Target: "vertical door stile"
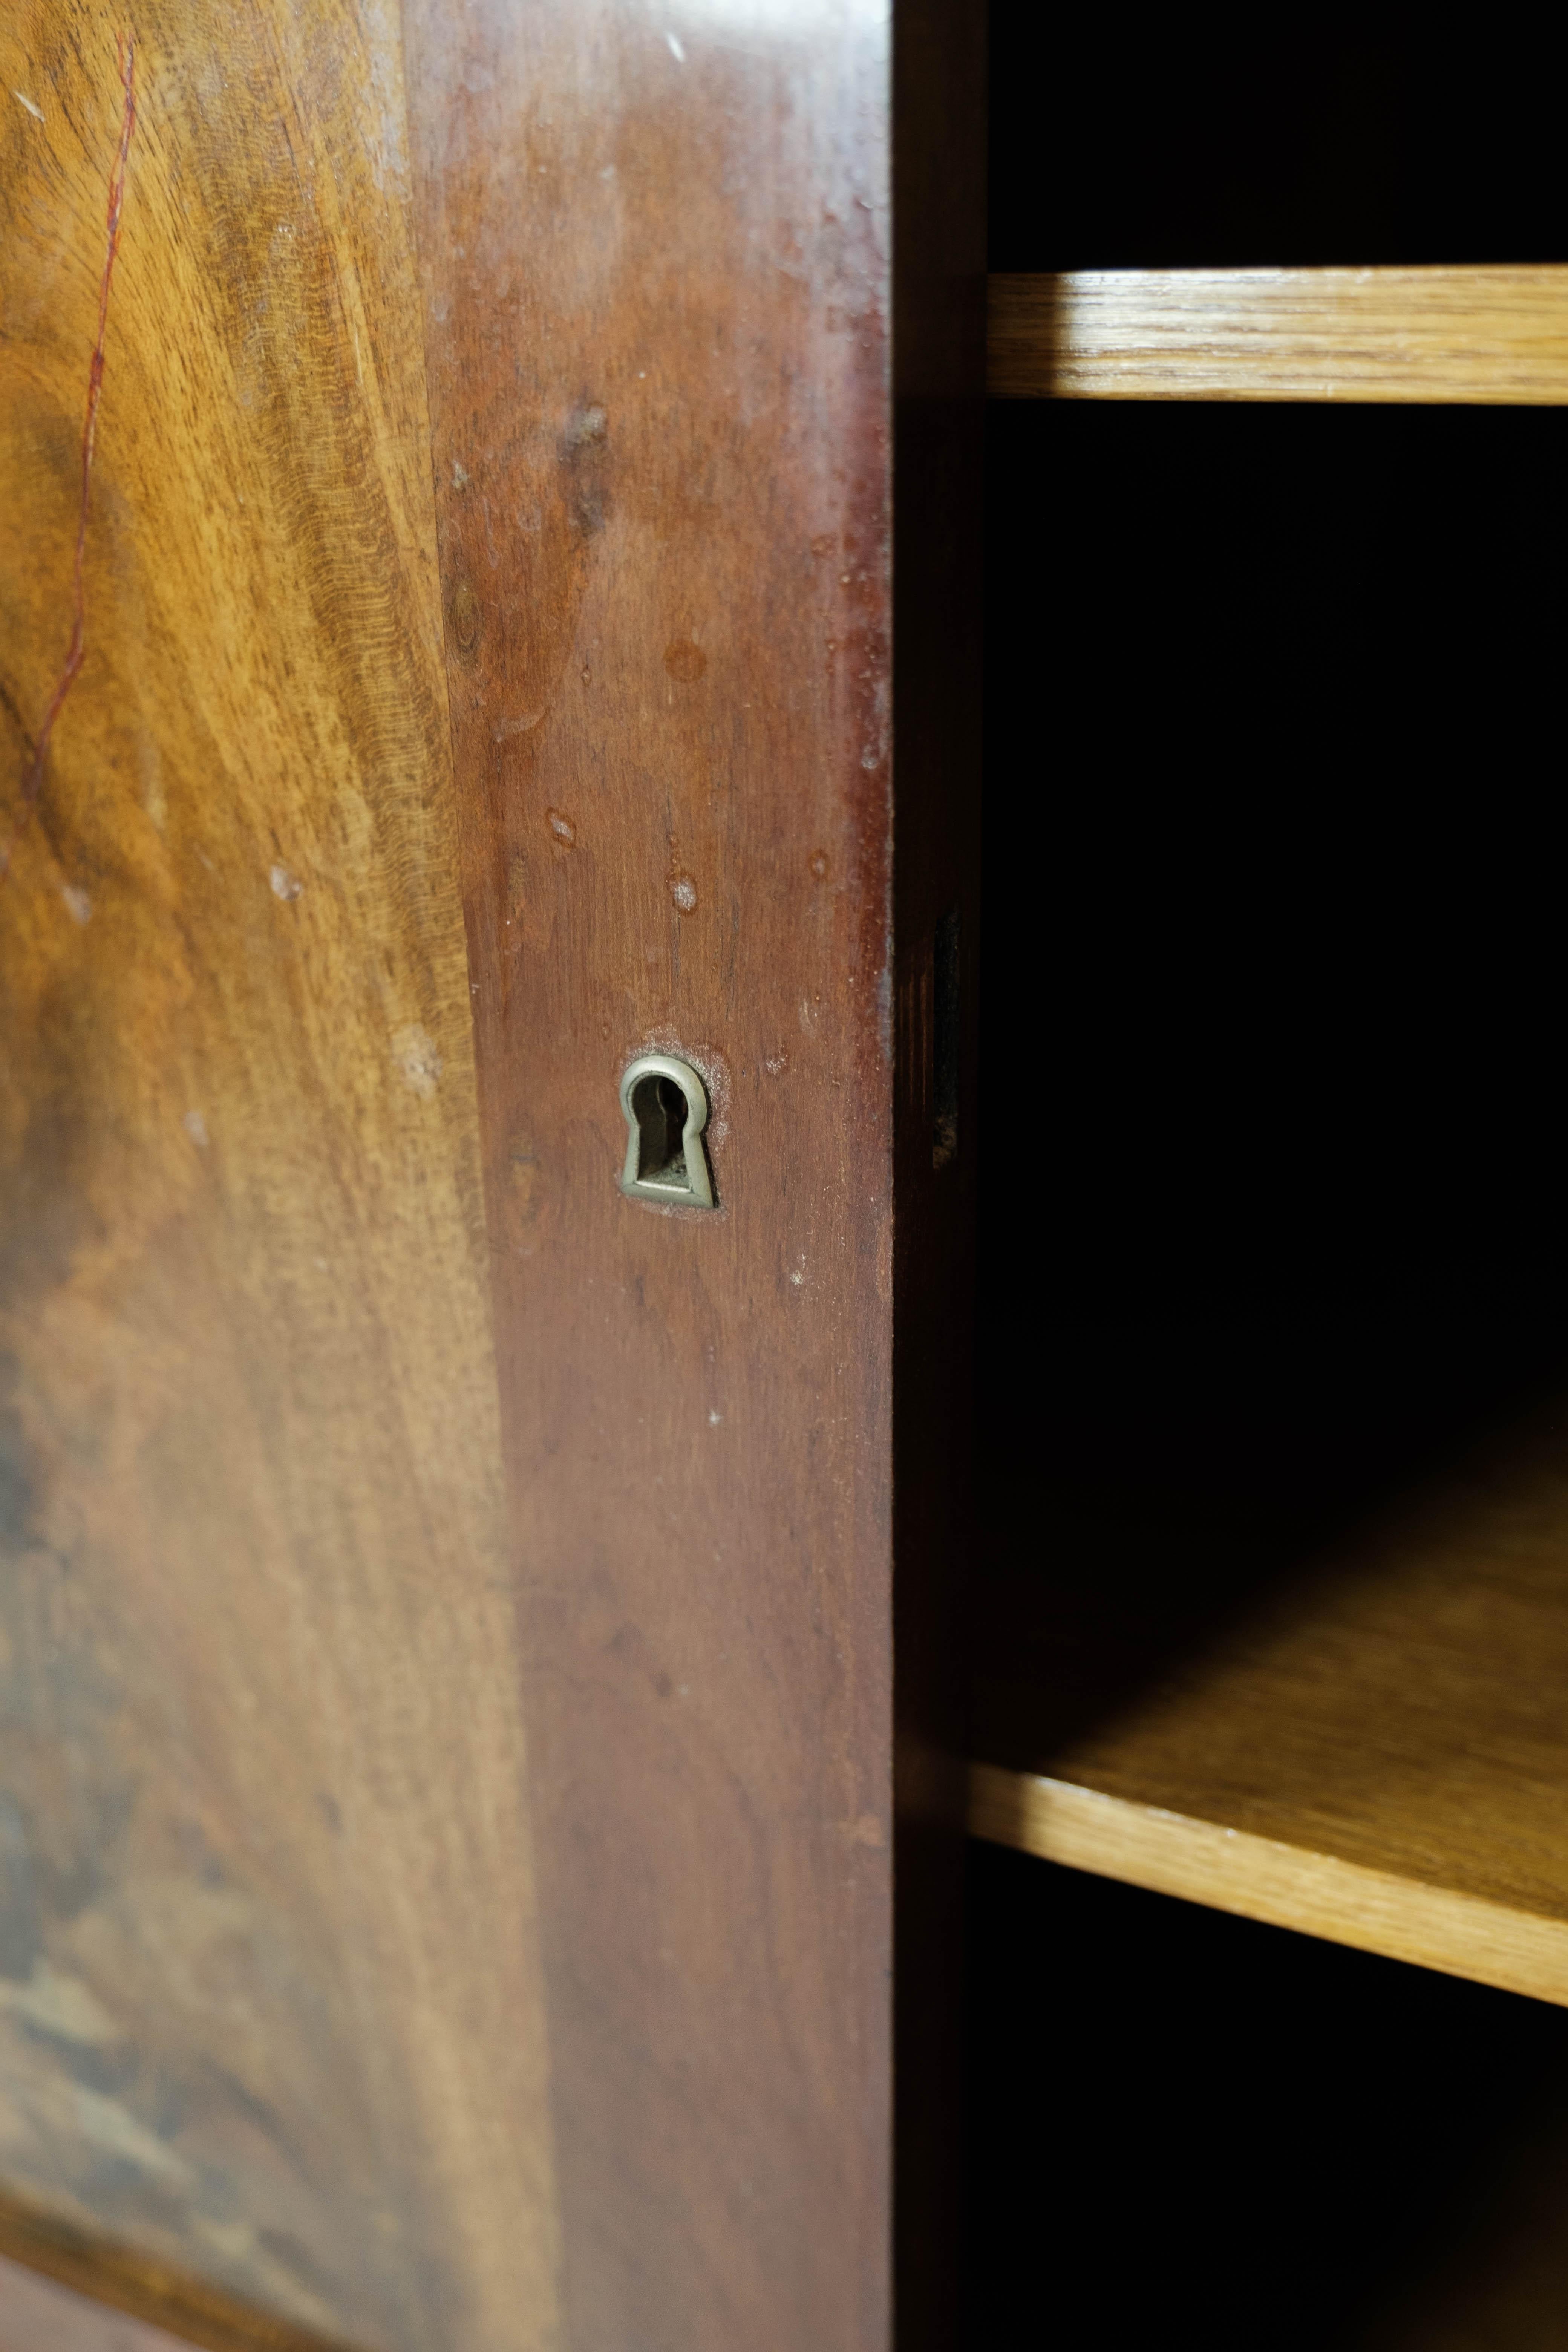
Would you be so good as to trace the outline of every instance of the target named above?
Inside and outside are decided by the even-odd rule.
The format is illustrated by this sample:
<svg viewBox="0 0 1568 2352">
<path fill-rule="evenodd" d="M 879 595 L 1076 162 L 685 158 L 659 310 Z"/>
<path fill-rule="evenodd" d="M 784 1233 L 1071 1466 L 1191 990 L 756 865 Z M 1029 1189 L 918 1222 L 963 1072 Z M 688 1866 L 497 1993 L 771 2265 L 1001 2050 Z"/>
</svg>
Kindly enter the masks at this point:
<svg viewBox="0 0 1568 2352">
<path fill-rule="evenodd" d="M 889 2341 L 892 1819 L 889 52 L 884 7 L 866 0 L 409 0 L 405 9 L 434 466 L 573 2352 L 881 2352 Z M 627 1196 L 622 1077 L 638 1055 L 697 1072 L 714 1206 Z"/>
</svg>

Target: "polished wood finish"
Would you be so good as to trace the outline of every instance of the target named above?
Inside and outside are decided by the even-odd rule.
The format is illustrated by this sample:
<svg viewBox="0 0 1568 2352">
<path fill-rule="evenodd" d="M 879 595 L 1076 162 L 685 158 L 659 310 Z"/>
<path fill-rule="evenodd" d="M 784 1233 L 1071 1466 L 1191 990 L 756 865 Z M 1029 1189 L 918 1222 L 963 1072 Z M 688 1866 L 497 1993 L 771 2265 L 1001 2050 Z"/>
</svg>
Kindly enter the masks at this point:
<svg viewBox="0 0 1568 2352">
<path fill-rule="evenodd" d="M 888 2341 L 891 1896 L 890 1413 L 895 972 L 890 931 L 889 59 L 884 14 L 840 0 L 725 12 L 683 4 L 655 18 L 629 0 L 408 1 L 406 20 L 447 660 L 541 1900 L 563 2244 L 564 2329 L 574 2352 L 731 2352 L 740 2345 L 865 2352 Z M 620 1071 L 644 1049 L 677 1052 L 706 1078 L 715 1211 L 666 1209 L 621 1195 Z"/>
<path fill-rule="evenodd" d="M 1568 1728 L 1559 1697 L 1568 1677 L 1568 1410 L 1558 1404 L 1512 1438 L 1489 1444 L 1442 1482 L 1363 1524 L 1293 1577 L 1288 1588 L 1176 1655 L 1140 1661 L 1136 1628 L 1110 1596 L 1021 1559 L 986 1588 L 971 1819 L 977 1832 L 1089 1869 L 1559 2002 L 1568 2002 Z"/>
<path fill-rule="evenodd" d="M 57 2221 L 282 2321 L 377 2352 L 508 2352 L 559 2342 L 545 2059 L 489 1289 L 396 1 L 20 0 L 0 25 L 0 739 L 9 869 L 0 888 L 0 1330 L 5 1353 L 0 1683 L 0 2185 Z M 76 625 L 75 553 L 132 28 L 135 97 L 85 509 L 82 658 L 30 784 Z"/>
<path fill-rule="evenodd" d="M 1089 270 L 1055 275 L 1004 274 L 991 278 L 989 383 L 994 397 L 1381 402 L 1559 404 L 1568 401 L 1568 264 L 1519 267 Z"/>
</svg>

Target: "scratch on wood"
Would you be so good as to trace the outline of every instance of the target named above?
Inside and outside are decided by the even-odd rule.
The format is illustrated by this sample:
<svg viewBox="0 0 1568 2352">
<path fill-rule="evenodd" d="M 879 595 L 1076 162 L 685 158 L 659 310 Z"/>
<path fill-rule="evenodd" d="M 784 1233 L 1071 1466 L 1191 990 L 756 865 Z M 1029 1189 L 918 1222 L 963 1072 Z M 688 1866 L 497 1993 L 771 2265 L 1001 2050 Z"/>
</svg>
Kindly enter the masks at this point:
<svg viewBox="0 0 1568 2352">
<path fill-rule="evenodd" d="M 66 661 L 47 706 L 24 785 L 21 812 L 11 835 L 0 849 L 0 883 L 8 873 L 16 839 L 30 817 L 40 793 L 53 728 L 83 662 L 85 625 L 84 562 L 93 452 L 105 358 L 106 328 L 112 278 L 117 255 L 130 149 L 136 116 L 134 81 L 135 40 L 132 33 L 120 37 L 119 55 L 123 102 L 120 141 L 109 184 L 106 219 L 106 252 L 100 289 L 96 340 L 90 362 L 81 449 L 79 501 L 73 570 L 74 604 L 72 630 Z"/>
</svg>

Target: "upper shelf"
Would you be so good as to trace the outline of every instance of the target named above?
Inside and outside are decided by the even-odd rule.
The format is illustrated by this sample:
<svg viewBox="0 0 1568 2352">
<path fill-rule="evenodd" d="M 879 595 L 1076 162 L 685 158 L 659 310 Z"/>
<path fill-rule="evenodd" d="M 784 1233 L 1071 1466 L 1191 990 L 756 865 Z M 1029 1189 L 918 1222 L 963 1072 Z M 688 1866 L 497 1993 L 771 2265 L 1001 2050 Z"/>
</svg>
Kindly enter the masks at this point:
<svg viewBox="0 0 1568 2352">
<path fill-rule="evenodd" d="M 1235 1530 L 1151 1522 L 1124 1569 L 1130 1547 L 1081 1522 L 1021 1541 L 983 1591 L 972 1825 L 980 1834 L 1093 1871 L 1568 2006 L 1568 1405 L 1560 1402 L 1508 1441 L 1481 1450 L 1458 1472 L 1326 1544 L 1263 1603 L 1212 1620 L 1173 1644 L 1159 1629 L 1184 1581 L 1200 1581 Z"/>
<path fill-rule="evenodd" d="M 989 387 L 993 396 L 1527 404 L 1568 404 L 1568 264 L 1510 267 L 1093 270 L 1056 275 L 994 275 L 990 278 Z"/>
</svg>

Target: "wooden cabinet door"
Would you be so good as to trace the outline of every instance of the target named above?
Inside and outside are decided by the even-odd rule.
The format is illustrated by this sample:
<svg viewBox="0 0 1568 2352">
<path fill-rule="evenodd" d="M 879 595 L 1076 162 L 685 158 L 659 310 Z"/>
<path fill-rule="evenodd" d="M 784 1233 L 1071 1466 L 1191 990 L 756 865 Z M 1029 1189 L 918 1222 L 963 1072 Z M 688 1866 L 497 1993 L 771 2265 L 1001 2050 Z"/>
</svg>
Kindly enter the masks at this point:
<svg viewBox="0 0 1568 2352">
<path fill-rule="evenodd" d="M 948 2096 L 957 1749 L 944 1621 L 965 1174 L 952 971 L 973 887 L 963 744 L 968 515 L 953 468 L 978 362 L 978 266 L 940 155 L 965 140 L 964 26 L 910 11 L 899 68 L 918 135 L 902 289 L 917 468 L 899 576 L 918 672 L 893 667 L 892 27 L 866 0 L 21 0 L 0 30 L 0 624 L 4 1550 L 0 1578 L 0 2245 L 201 2342 L 477 2352 L 870 2352 L 890 2334 L 895 1706 L 913 1958 L 910 2243 L 918 2263 L 952 2201 L 931 2120 Z M 650 1049 L 700 1073 L 713 1206 L 626 1198 L 621 1072 Z M 942 2323 L 938 2288 L 909 2299 L 908 2342 Z M 908 1663 L 894 1675 L 895 1528 Z"/>
</svg>

